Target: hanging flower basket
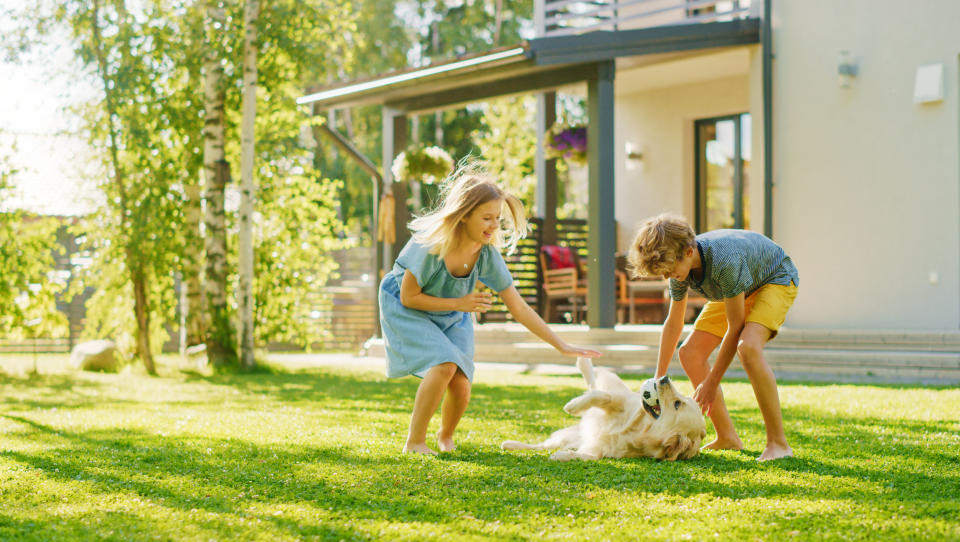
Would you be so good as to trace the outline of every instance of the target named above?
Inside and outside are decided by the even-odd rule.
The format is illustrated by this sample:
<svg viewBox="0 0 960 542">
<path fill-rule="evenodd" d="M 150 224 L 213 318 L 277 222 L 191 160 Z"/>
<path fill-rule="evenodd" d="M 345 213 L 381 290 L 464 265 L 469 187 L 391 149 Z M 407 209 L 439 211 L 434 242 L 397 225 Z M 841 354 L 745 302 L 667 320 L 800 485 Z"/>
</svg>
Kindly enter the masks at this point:
<svg viewBox="0 0 960 542">
<path fill-rule="evenodd" d="M 401 181 L 419 181 L 424 184 L 432 184 L 437 183 L 450 174 L 454 167 L 453 158 L 442 148 L 435 146 L 426 147 L 419 145 L 412 147 L 401 153 L 394 159 L 391 169 L 396 180 Z"/>
<path fill-rule="evenodd" d="M 566 124 L 556 123 L 545 133 L 544 145 L 545 155 L 548 159 L 553 158 L 560 158 L 577 165 L 583 166 L 587 164 L 587 128 L 583 125 L 570 126 Z"/>
</svg>

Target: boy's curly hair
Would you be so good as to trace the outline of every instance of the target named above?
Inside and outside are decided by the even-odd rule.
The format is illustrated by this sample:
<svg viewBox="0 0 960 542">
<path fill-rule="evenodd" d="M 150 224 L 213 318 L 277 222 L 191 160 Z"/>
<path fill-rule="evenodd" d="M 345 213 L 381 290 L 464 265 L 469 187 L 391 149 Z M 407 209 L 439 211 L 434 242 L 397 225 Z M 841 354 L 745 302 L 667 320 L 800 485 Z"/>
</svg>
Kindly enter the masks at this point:
<svg viewBox="0 0 960 542">
<path fill-rule="evenodd" d="M 642 223 L 631 245 L 628 256 L 628 270 L 633 277 L 650 276 L 661 276 L 672 271 L 678 260 L 682 259 L 684 250 L 694 244 L 695 232 L 684 217 L 667 213 L 648 219 Z"/>
</svg>

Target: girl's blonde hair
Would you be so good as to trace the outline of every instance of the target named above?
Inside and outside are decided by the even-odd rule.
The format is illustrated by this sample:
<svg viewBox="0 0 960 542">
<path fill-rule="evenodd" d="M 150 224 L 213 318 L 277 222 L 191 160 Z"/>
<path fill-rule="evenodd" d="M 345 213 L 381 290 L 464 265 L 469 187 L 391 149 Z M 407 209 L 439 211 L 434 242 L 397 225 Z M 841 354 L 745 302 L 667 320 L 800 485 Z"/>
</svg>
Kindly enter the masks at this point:
<svg viewBox="0 0 960 542">
<path fill-rule="evenodd" d="M 648 219 L 642 223 L 630 248 L 628 256 L 628 269 L 634 277 L 647 276 L 660 276 L 672 272 L 687 247 L 693 246 L 695 241 L 695 232 L 684 217 L 667 213 Z"/>
<path fill-rule="evenodd" d="M 413 220 L 408 224 L 415 241 L 428 247 L 431 253 L 444 257 L 452 251 L 458 239 L 463 219 L 470 215 L 477 206 L 493 200 L 502 200 L 503 223 L 493 236 L 492 244 L 499 250 L 506 248 L 508 255 L 514 251 L 518 242 L 527 232 L 527 221 L 523 206 L 519 199 L 505 191 L 497 185 L 494 177 L 488 173 L 484 163 L 478 160 L 468 158 L 461 161 L 456 170 L 442 182 L 438 206 Z"/>
</svg>

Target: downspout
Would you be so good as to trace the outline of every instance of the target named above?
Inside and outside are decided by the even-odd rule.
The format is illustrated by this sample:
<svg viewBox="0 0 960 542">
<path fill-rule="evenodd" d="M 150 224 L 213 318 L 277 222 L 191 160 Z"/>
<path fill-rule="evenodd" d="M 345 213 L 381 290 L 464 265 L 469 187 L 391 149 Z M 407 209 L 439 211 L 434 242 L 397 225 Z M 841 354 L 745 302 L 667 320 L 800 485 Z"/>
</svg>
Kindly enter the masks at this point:
<svg viewBox="0 0 960 542">
<path fill-rule="evenodd" d="M 378 299 L 380 278 L 379 273 L 383 266 L 383 260 L 382 251 L 376 239 L 379 199 L 380 189 L 383 182 L 382 175 L 369 158 L 364 155 L 357 149 L 344 137 L 338 132 L 332 129 L 327 124 L 322 124 L 318 128 L 364 170 L 371 175 L 372 187 L 373 213 L 371 219 L 371 238 L 376 270 L 373 274 L 373 291 L 375 322 L 375 337 L 381 336 L 381 332 L 379 320 L 379 306 Z"/>
<path fill-rule="evenodd" d="M 764 0 L 763 26 L 761 32 L 762 54 L 762 71 L 764 155 L 764 234 L 769 238 L 773 238 L 773 179 L 773 110 L 772 67 L 773 55 L 772 32 L 772 0 Z"/>
</svg>

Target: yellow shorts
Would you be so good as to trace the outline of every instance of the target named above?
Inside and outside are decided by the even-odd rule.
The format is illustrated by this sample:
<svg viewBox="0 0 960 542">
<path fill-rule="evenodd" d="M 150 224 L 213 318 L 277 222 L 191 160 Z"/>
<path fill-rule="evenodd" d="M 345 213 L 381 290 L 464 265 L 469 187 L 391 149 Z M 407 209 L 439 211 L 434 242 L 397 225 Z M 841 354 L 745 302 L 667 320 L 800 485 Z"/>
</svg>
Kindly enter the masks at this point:
<svg viewBox="0 0 960 542">
<path fill-rule="evenodd" d="M 746 322 L 753 322 L 763 325 L 772 331 L 770 339 L 775 337 L 796 297 L 798 289 L 792 282 L 789 286 L 770 284 L 761 287 L 745 299 Z M 704 331 L 722 338 L 727 331 L 727 321 L 725 311 L 725 303 L 721 301 L 710 301 L 703 308 L 694 324 L 694 329 Z"/>
</svg>

